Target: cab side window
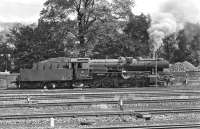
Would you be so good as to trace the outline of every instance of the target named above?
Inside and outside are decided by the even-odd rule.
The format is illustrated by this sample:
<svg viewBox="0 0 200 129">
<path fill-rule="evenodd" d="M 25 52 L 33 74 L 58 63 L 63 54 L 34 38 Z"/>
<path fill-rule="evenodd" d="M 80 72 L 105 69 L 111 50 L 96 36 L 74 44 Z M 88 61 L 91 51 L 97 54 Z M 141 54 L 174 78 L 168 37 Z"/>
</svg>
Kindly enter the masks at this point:
<svg viewBox="0 0 200 129">
<path fill-rule="evenodd" d="M 63 65 L 63 68 L 69 68 L 69 64 L 65 64 L 67 65 Z"/>
<path fill-rule="evenodd" d="M 82 63 L 78 63 L 78 66 L 77 66 L 80 70 L 82 67 Z"/>
</svg>

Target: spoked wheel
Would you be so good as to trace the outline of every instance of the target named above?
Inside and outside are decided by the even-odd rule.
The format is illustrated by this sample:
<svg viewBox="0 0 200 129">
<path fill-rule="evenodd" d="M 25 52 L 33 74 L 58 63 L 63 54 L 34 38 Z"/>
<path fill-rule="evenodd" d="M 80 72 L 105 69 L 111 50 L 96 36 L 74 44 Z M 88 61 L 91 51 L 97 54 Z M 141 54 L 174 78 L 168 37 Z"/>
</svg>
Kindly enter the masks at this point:
<svg viewBox="0 0 200 129">
<path fill-rule="evenodd" d="M 28 86 L 26 85 L 29 85 L 23 82 L 19 82 L 21 83 L 18 83 L 17 88 L 22 89 L 28 88 Z"/>
<path fill-rule="evenodd" d="M 102 88 L 113 88 L 114 87 L 113 84 L 113 80 L 111 79 L 106 79 L 102 80 Z"/>
<path fill-rule="evenodd" d="M 55 83 L 51 83 L 52 90 L 53 89 L 57 88 L 56 87 L 56 84 Z"/>
<path fill-rule="evenodd" d="M 15 85 L 18 87 L 16 88 L 21 89 L 21 83 L 19 83 Z"/>
<path fill-rule="evenodd" d="M 50 83 L 46 83 L 43 87 L 44 89 L 48 89 L 46 88 L 51 89 L 55 89 L 57 87 L 55 83 L 49 82 Z"/>
<path fill-rule="evenodd" d="M 116 79 L 114 79 L 112 80 L 113 84 L 113 88 L 119 88 L 119 81 Z"/>
<path fill-rule="evenodd" d="M 45 85 L 44 84 L 43 89 L 48 89 L 47 85 Z"/>
<path fill-rule="evenodd" d="M 165 80 L 163 83 L 164 88 L 165 87 L 169 86 L 168 85 L 168 84 Z"/>
<path fill-rule="evenodd" d="M 42 82 L 41 84 L 40 82 L 40 88 L 45 89 L 49 88 L 47 87 L 47 83 Z"/>
<path fill-rule="evenodd" d="M 101 88 L 102 86 L 101 85 L 101 81 L 99 80 L 92 80 L 89 84 L 88 82 L 88 86 L 91 88 Z"/>
</svg>

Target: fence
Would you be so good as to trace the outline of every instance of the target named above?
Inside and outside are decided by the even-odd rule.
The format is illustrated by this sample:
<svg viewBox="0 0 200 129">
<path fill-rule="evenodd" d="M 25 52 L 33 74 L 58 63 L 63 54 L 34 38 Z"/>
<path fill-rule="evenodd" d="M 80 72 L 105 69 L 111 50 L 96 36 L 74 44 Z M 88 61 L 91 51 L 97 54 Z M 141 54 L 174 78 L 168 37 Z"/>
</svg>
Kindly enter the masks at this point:
<svg viewBox="0 0 200 129">
<path fill-rule="evenodd" d="M 0 89 L 14 88 L 15 86 L 12 82 L 16 80 L 16 77 L 20 74 L 16 73 L 11 73 L 13 74 L 0 74 Z"/>
<path fill-rule="evenodd" d="M 174 72 L 172 73 L 175 79 L 175 83 L 179 83 L 183 84 L 188 83 L 192 83 L 190 84 L 195 83 L 200 84 L 200 71 L 187 71 L 185 72 Z"/>
</svg>

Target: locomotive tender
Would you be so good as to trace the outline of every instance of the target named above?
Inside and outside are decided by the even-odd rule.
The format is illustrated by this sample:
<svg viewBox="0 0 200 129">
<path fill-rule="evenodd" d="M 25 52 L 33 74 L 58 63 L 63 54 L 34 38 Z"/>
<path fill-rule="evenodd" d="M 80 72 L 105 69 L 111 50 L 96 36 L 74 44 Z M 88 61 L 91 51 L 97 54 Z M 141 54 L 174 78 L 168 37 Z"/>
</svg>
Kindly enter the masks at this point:
<svg viewBox="0 0 200 129">
<path fill-rule="evenodd" d="M 73 58 L 59 57 L 57 58 L 53 58 L 33 64 L 33 67 L 30 69 L 20 69 L 20 74 L 17 79 L 16 83 L 19 88 L 66 88 L 83 87 L 98 88 L 107 88 L 130 87 L 135 87 L 157 85 L 165 85 L 169 82 L 170 78 L 169 74 L 165 71 L 169 68 L 169 64 L 166 60 L 160 59 L 154 60 L 156 59 L 145 59 L 141 58 L 135 59 L 131 57 L 121 57 L 117 59 L 101 59 L 79 58 Z"/>
</svg>

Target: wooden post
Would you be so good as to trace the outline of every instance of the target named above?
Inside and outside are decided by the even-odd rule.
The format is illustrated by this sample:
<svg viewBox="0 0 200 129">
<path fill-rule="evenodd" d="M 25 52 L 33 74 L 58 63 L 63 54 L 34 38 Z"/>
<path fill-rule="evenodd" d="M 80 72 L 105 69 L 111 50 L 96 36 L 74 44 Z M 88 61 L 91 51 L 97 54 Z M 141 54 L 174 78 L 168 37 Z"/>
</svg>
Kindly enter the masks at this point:
<svg viewBox="0 0 200 129">
<path fill-rule="evenodd" d="M 119 102 L 120 110 L 123 111 L 123 98 L 121 96 Z"/>
<path fill-rule="evenodd" d="M 6 86 L 8 90 L 8 75 L 6 75 Z"/>
<path fill-rule="evenodd" d="M 53 128 L 55 127 L 55 121 L 54 123 L 55 119 L 53 118 L 54 117 L 50 118 L 50 127 Z"/>
<path fill-rule="evenodd" d="M 185 75 L 186 73 L 185 80 L 185 86 L 187 86 L 188 82 L 188 76 L 186 71 Z"/>
<path fill-rule="evenodd" d="M 27 97 L 27 103 L 30 103 L 31 101 L 31 99 L 28 95 Z"/>
</svg>

